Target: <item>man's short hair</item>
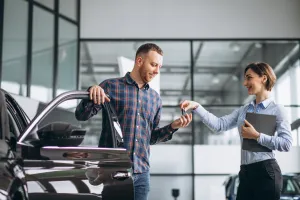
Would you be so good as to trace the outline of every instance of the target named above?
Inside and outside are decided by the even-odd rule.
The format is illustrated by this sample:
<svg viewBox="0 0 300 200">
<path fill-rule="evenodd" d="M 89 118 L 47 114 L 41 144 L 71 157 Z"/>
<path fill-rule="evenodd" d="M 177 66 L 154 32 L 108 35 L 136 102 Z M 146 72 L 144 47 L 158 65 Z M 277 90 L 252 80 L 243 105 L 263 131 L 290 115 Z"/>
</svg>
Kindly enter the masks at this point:
<svg viewBox="0 0 300 200">
<path fill-rule="evenodd" d="M 138 48 L 138 49 L 136 53 L 136 57 L 137 59 L 138 55 L 142 54 L 146 54 L 150 51 L 154 51 L 163 56 L 163 52 L 161 48 L 157 45 L 153 43 L 146 43 L 142 45 Z"/>
</svg>

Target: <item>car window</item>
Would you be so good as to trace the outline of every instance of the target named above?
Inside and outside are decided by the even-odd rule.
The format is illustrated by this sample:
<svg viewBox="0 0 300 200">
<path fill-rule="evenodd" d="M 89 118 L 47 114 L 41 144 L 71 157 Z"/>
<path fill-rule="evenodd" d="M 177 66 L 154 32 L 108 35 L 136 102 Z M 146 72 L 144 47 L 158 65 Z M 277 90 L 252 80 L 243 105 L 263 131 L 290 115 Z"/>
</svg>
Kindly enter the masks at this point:
<svg viewBox="0 0 300 200">
<path fill-rule="evenodd" d="M 24 121 L 20 115 L 20 110 L 19 112 L 16 110 L 15 109 L 10 103 L 7 103 L 7 107 L 9 116 L 10 117 L 10 121 L 13 122 L 13 127 L 14 125 L 16 137 L 19 137 L 20 133 L 22 133 L 26 127 L 24 123 Z"/>
<path fill-rule="evenodd" d="M 75 113 L 76 107 L 81 100 L 69 100 L 64 102 L 57 107 L 48 114 L 38 125 L 39 129 L 41 129 L 46 126 L 50 124 L 57 123 L 66 123 L 70 124 L 75 127 L 85 130 L 85 135 L 83 140 L 79 146 L 99 147 L 98 146 L 99 141 L 101 134 L 105 134 L 103 133 L 108 130 L 108 124 L 103 124 L 103 116 L 102 111 L 100 111 L 95 115 L 91 118 L 85 121 L 78 121 L 75 116 Z M 102 129 L 104 128 L 105 130 Z"/>
<path fill-rule="evenodd" d="M 12 115 L 10 111 L 8 111 L 9 124 L 10 136 L 11 137 L 18 138 L 18 137 L 20 134 L 20 132 L 16 122 Z"/>
<path fill-rule="evenodd" d="M 283 186 L 284 186 L 282 193 L 283 194 L 300 194 L 300 189 L 297 183 L 297 181 L 292 178 L 287 178 L 289 179 L 285 179 L 284 182 Z"/>
<path fill-rule="evenodd" d="M 234 182 L 234 194 L 237 195 L 238 188 L 239 184 L 239 177 L 236 177 L 235 181 Z"/>
</svg>

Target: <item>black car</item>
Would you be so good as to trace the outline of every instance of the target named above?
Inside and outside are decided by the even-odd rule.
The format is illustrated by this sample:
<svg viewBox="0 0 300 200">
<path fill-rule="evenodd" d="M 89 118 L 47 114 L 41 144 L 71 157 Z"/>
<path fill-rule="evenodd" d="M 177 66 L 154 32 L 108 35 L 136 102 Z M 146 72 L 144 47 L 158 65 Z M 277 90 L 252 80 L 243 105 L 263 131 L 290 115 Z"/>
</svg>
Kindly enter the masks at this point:
<svg viewBox="0 0 300 200">
<path fill-rule="evenodd" d="M 61 94 L 47 105 L 43 111 L 37 114 L 31 121 L 23 110 L 12 96 L 3 90 L 0 90 L 1 125 L 0 140 L 1 158 L 0 167 L 1 171 L 0 180 L 0 200 L 48 200 L 46 199 L 65 200 L 116 200 L 120 199 L 125 200 L 134 200 L 133 183 L 131 173 L 131 168 L 132 164 L 126 150 L 122 145 L 123 140 L 118 121 L 113 109 L 107 102 L 103 106 L 102 113 L 106 116 L 101 125 L 111 127 L 107 133 L 111 146 L 103 147 L 94 146 L 94 147 L 81 145 L 88 131 L 77 124 L 72 124 L 61 120 L 62 116 L 53 114 L 59 105 L 70 100 L 89 98 L 88 92 L 78 91 L 69 92 Z M 53 123 L 47 120 L 52 113 Z"/>
<path fill-rule="evenodd" d="M 284 174 L 283 177 L 283 186 L 280 198 L 282 200 L 300 200 L 300 176 L 297 174 Z M 238 175 L 230 175 L 225 181 L 224 183 L 226 200 L 236 200 L 237 192 L 239 184 L 239 179 Z"/>
</svg>

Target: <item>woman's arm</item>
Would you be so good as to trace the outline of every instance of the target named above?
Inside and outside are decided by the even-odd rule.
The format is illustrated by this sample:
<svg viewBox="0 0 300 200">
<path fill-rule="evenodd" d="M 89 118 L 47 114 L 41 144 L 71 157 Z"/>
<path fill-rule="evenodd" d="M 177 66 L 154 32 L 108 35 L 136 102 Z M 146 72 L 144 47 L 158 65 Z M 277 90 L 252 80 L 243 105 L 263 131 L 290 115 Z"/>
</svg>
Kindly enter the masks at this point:
<svg viewBox="0 0 300 200">
<path fill-rule="evenodd" d="M 292 137 L 291 132 L 291 128 L 290 123 L 287 119 L 286 113 L 283 106 L 278 106 L 278 109 L 276 115 L 276 129 L 277 135 L 273 136 L 270 136 L 260 132 L 260 136 L 258 140 L 258 143 L 269 148 L 269 149 L 281 151 L 289 151 L 292 145 L 293 138 Z"/>
<path fill-rule="evenodd" d="M 206 110 L 205 108 L 200 105 L 193 111 L 193 112 L 200 116 L 202 122 L 211 129 L 216 132 L 219 132 L 228 130 L 233 128 L 237 126 L 237 122 L 239 114 L 239 111 L 241 108 L 235 110 L 230 114 L 219 118 L 214 115 Z"/>
</svg>

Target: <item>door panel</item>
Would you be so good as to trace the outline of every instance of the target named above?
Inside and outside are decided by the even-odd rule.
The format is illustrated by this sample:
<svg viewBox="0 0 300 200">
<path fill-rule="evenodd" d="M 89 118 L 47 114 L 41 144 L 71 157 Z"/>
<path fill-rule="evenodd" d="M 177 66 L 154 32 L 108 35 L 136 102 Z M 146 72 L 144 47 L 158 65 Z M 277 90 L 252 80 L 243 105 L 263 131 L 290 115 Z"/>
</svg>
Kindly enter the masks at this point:
<svg viewBox="0 0 300 200">
<path fill-rule="evenodd" d="M 25 160 L 24 165 L 25 163 L 26 178 L 28 182 L 29 194 L 30 200 L 43 198 L 44 199 L 50 199 L 55 198 L 56 200 L 61 199 L 98 199 L 111 200 L 115 199 L 130 200 L 134 199 L 132 178 L 130 172 L 131 164 L 128 156 L 126 150 L 122 149 L 94 148 L 90 147 L 41 147 L 41 155 L 49 160 L 40 161 L 34 160 Z"/>
</svg>

